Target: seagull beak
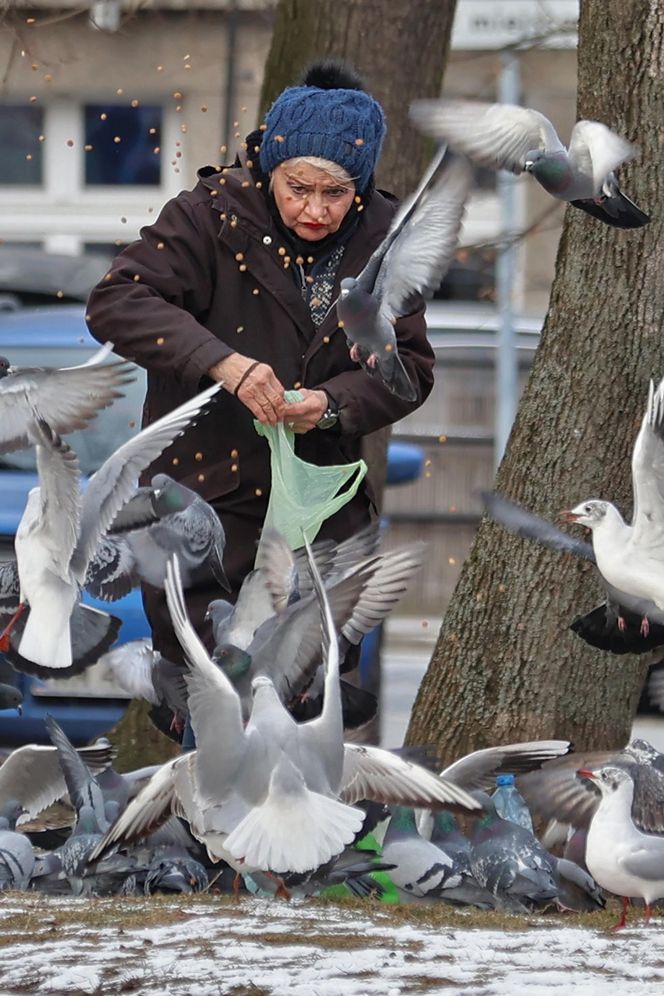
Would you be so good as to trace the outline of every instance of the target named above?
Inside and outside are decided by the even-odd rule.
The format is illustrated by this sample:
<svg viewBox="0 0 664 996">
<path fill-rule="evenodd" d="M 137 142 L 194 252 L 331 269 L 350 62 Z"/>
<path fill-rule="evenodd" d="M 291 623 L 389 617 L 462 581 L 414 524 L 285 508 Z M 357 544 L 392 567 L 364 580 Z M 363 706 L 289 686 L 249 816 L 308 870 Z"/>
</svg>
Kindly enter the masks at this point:
<svg viewBox="0 0 664 996">
<path fill-rule="evenodd" d="M 587 779 L 594 781 L 596 777 L 595 773 L 591 770 L 581 768 L 583 769 L 578 769 L 576 773 L 579 777 Z"/>
<path fill-rule="evenodd" d="M 573 524 L 577 522 L 579 518 L 577 514 L 570 510 L 563 510 L 558 513 L 558 518 L 563 522 Z"/>
</svg>

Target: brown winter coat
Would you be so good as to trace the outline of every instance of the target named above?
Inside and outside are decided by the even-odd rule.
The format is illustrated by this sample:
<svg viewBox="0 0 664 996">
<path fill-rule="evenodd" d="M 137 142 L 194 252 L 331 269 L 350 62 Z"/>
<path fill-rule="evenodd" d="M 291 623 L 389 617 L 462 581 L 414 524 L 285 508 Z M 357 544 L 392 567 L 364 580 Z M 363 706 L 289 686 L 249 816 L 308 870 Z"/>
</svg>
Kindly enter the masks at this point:
<svg viewBox="0 0 664 996">
<path fill-rule="evenodd" d="M 358 460 L 362 436 L 404 417 L 426 400 L 433 383 L 433 353 L 426 339 L 423 309 L 397 323 L 399 351 L 419 398 L 412 404 L 401 401 L 351 361 L 343 332 L 339 329 L 334 307 L 318 328 L 313 323 L 297 282 L 283 259 L 287 253 L 261 192 L 246 184 L 246 174 L 240 168 L 220 172 L 210 167 L 200 171 L 198 185 L 167 203 L 154 224 L 141 230 L 141 238 L 121 253 L 91 295 L 88 305 L 88 326 L 99 342 L 113 341 L 116 351 L 147 369 L 149 379 L 142 424 L 149 424 L 206 386 L 208 369 L 235 351 L 269 364 L 285 387 L 324 388 L 340 407 L 339 428 L 312 431 L 296 437 L 296 453 L 303 459 L 323 466 Z M 143 480 L 163 471 L 200 493 L 219 513 L 226 531 L 225 567 L 235 593 L 251 565 L 270 490 L 269 451 L 266 440 L 256 435 L 250 411 L 228 392 L 221 391 L 209 414 L 199 420 L 152 465 Z M 350 237 L 336 276 L 335 298 L 343 276 L 357 275 L 385 234 L 395 209 L 394 202 L 376 191 Z M 343 539 L 369 520 L 372 497 L 363 484 L 354 500 L 327 522 L 320 534 Z M 148 588 L 145 599 L 157 646 L 167 655 L 178 656 L 161 595 Z M 195 625 L 200 626 L 207 601 L 220 593 L 211 582 L 189 593 L 188 603 Z"/>
</svg>

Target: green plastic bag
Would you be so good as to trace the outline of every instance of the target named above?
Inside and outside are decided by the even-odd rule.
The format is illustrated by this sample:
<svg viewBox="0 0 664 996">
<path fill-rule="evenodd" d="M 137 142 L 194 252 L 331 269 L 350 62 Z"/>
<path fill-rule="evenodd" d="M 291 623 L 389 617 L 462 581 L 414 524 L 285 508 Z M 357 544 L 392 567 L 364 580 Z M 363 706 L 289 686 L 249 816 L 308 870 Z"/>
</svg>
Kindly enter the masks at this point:
<svg viewBox="0 0 664 996">
<path fill-rule="evenodd" d="M 271 492 L 263 529 L 275 529 L 283 535 L 294 551 L 304 545 L 303 534 L 310 543 L 317 535 L 324 521 L 334 514 L 353 498 L 367 471 L 367 464 L 362 460 L 349 464 L 330 466 L 318 466 L 302 460 L 294 452 L 294 434 L 282 422 L 274 426 L 265 426 L 255 420 L 256 431 L 267 439 L 271 453 Z M 299 391 L 286 391 L 284 396 L 287 404 L 304 400 Z M 256 566 L 260 565 L 261 547 L 260 542 L 256 558 Z"/>
</svg>

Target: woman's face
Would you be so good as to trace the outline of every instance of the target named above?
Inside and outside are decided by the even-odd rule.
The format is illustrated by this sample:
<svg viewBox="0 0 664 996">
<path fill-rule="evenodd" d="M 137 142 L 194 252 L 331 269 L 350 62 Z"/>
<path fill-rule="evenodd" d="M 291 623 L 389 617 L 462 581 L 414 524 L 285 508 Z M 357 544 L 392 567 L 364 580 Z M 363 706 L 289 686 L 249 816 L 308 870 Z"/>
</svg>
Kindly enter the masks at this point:
<svg viewBox="0 0 664 996">
<path fill-rule="evenodd" d="M 283 223 L 301 239 L 316 242 L 338 230 L 352 203 L 355 195 L 354 183 L 342 184 L 328 173 L 307 163 L 294 164 L 288 160 L 276 167 L 272 174 L 272 193 Z"/>
</svg>

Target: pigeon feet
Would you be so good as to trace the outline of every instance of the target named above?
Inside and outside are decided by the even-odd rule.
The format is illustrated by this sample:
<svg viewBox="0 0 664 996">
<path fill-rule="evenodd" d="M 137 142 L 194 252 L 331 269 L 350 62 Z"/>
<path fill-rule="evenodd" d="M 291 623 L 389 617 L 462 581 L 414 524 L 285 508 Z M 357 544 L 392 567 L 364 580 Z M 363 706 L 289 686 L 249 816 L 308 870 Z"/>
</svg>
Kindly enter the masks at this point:
<svg viewBox="0 0 664 996">
<path fill-rule="evenodd" d="M 352 361 L 359 363 L 360 361 L 360 355 L 358 346 L 355 342 L 351 346 L 349 355 Z"/>
<path fill-rule="evenodd" d="M 652 908 L 650 903 L 645 903 L 645 910 L 644 923 L 648 924 L 650 922 L 652 914 Z"/>
<path fill-rule="evenodd" d="M 10 647 L 10 637 L 12 630 L 16 623 L 21 618 L 27 607 L 27 602 L 21 602 L 5 627 L 0 634 L 0 651 L 6 652 Z"/>
<path fill-rule="evenodd" d="M 650 627 L 648 618 L 645 616 L 641 619 L 640 628 L 640 633 L 642 637 L 647 638 L 649 634 Z"/>
<path fill-rule="evenodd" d="M 630 899 L 626 897 L 622 897 L 622 911 L 619 920 L 610 929 L 615 932 L 616 931 L 625 928 L 627 924 L 627 913 L 630 903 Z M 646 917 L 647 915 L 648 906 L 646 906 Z"/>
<path fill-rule="evenodd" d="M 366 361 L 366 365 L 373 369 L 376 367 L 377 359 L 377 354 L 373 353 L 367 357 Z"/>
<path fill-rule="evenodd" d="M 625 618 L 619 615 L 617 618 L 617 625 L 620 632 L 623 633 L 627 630 L 627 624 Z"/>
<path fill-rule="evenodd" d="M 183 732 L 184 728 L 184 723 L 183 718 L 178 711 L 174 711 L 173 714 L 169 729 L 171 732 L 175 732 L 181 736 Z"/>
</svg>

